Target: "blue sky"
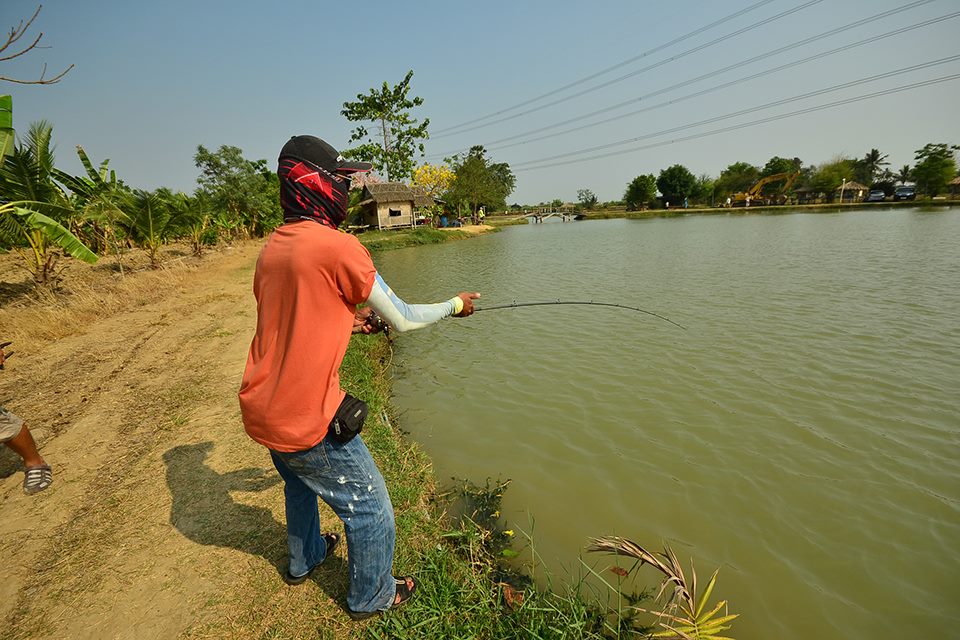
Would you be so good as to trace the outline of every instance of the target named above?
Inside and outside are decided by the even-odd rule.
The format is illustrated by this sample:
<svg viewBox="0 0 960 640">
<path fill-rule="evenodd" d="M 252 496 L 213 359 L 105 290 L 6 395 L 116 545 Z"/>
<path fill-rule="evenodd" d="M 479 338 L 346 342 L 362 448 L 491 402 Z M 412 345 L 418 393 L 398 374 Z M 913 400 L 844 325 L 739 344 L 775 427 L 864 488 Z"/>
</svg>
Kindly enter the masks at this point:
<svg viewBox="0 0 960 640">
<path fill-rule="evenodd" d="M 198 146 L 238 145 L 249 159 L 265 158 L 271 166 L 288 136 L 309 132 L 345 148 L 352 125 L 339 114 L 343 103 L 386 81 L 394 85 L 413 69 L 412 93 L 425 100 L 414 116 L 431 120 L 426 162 L 480 143 L 488 146 L 492 159 L 512 165 L 518 185 L 509 202 L 534 203 L 555 199 L 576 200 L 577 189 L 590 188 L 602 200 L 619 199 L 633 177 L 681 163 L 697 174 L 717 175 L 728 164 L 742 160 L 761 166 L 773 155 L 799 157 L 807 164 L 820 164 L 839 154 L 860 157 L 873 146 L 888 154 L 893 169 L 914 162 L 914 151 L 928 142 L 960 143 L 960 78 L 707 136 L 710 131 L 960 73 L 960 59 L 797 100 L 796 96 L 960 55 L 960 17 L 953 17 L 691 98 L 685 96 L 899 29 L 960 12 L 958 0 L 932 0 L 863 25 L 845 25 L 915 3 L 905 0 L 770 0 L 637 2 L 606 0 L 590 3 L 535 0 L 397 3 L 164 1 L 160 2 L 48 0 L 28 36 L 43 32 L 46 48 L 0 65 L 0 75 L 33 79 L 46 62 L 49 73 L 77 65 L 59 84 L 39 87 L 0 83 L 0 92 L 14 95 L 14 123 L 19 132 L 40 118 L 53 123 L 58 166 L 73 173 L 82 171 L 73 148 L 82 144 L 96 164 L 105 158 L 129 185 L 151 189 L 162 186 L 192 192 L 198 175 L 192 159 Z M 0 27 L 6 29 L 34 13 L 36 2 L 4 0 L 0 9 Z M 835 29 L 837 33 L 777 54 L 772 51 Z M 472 131 L 443 131 L 497 112 Z M 722 116 L 783 100 L 782 104 L 728 118 Z M 700 29 L 750 7 L 741 15 L 696 34 Z M 728 35 L 767 19 L 773 20 L 734 37 Z M 574 83 L 578 84 L 538 101 L 534 99 Z M 757 57 L 754 61 L 720 73 L 723 68 Z M 579 129 L 537 141 L 530 138 Z M 647 105 L 647 111 L 613 119 Z"/>
</svg>

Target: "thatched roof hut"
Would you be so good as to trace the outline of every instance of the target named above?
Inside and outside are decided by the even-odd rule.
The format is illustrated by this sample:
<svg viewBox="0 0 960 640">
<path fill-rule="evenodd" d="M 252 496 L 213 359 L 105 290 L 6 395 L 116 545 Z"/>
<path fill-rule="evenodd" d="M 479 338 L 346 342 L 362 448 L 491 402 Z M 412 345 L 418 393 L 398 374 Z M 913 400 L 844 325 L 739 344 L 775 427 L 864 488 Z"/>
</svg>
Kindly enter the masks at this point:
<svg viewBox="0 0 960 640">
<path fill-rule="evenodd" d="M 836 197 L 841 197 L 843 201 L 857 201 L 861 200 L 868 195 L 870 188 L 855 181 L 847 181 L 837 186 L 835 190 Z"/>
<path fill-rule="evenodd" d="M 414 210 L 416 197 L 412 189 L 404 183 L 394 182 L 368 184 L 363 187 L 363 198 L 360 203 L 365 224 L 375 226 L 379 229 L 413 226 L 414 222 Z"/>
</svg>

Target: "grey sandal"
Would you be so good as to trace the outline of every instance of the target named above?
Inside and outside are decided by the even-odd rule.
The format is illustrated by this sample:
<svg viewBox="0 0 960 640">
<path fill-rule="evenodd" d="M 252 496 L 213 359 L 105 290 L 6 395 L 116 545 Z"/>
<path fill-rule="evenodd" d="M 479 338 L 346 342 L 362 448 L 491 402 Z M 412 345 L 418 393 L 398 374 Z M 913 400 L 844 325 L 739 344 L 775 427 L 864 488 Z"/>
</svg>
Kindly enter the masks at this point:
<svg viewBox="0 0 960 640">
<path fill-rule="evenodd" d="M 39 492 L 45 489 L 51 485 L 53 480 L 51 467 L 46 464 L 38 466 L 30 467 L 25 470 L 25 476 L 23 484 L 23 490 L 28 496 Z"/>
</svg>

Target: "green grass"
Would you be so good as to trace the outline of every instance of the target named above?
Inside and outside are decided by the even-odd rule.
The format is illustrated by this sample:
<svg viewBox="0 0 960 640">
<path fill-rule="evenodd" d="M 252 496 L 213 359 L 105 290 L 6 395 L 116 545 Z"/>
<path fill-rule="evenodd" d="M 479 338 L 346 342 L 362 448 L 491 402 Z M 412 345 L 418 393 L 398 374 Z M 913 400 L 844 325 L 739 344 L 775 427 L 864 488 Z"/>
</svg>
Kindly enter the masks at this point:
<svg viewBox="0 0 960 640">
<path fill-rule="evenodd" d="M 358 239 L 372 252 L 414 246 L 433 244 L 439 244 L 454 239 L 463 239 L 471 236 L 467 232 L 452 230 L 441 230 L 430 227 L 419 227 L 384 231 L 368 231 L 358 235 Z"/>
</svg>

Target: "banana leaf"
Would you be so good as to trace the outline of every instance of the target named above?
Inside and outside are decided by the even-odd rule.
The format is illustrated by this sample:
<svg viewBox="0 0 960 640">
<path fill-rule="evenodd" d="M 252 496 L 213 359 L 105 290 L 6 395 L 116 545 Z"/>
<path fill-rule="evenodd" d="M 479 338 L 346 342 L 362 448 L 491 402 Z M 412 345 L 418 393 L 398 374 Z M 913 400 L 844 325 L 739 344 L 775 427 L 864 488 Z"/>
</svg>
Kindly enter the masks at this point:
<svg viewBox="0 0 960 640">
<path fill-rule="evenodd" d="M 73 257 L 91 264 L 97 262 L 98 256 L 94 253 L 66 228 L 51 218 L 39 212 L 21 207 L 15 207 L 10 212 L 14 217 L 18 218 L 23 226 L 29 229 L 39 229 L 47 239 Z"/>
<path fill-rule="evenodd" d="M 0 164 L 6 156 L 13 151 L 15 136 L 12 118 L 12 95 L 4 95 L 0 97 Z"/>
</svg>

